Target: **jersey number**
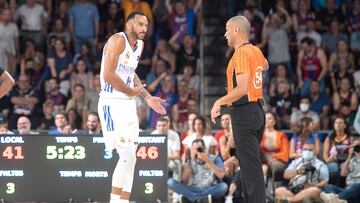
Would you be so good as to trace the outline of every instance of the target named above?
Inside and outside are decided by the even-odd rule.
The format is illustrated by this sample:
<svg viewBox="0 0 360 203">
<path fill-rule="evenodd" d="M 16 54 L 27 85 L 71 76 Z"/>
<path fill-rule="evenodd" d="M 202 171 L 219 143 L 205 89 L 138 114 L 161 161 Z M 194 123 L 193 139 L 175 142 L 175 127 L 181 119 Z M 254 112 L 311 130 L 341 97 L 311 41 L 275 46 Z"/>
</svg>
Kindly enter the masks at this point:
<svg viewBox="0 0 360 203">
<path fill-rule="evenodd" d="M 262 88 L 262 68 L 263 67 L 259 66 L 256 68 L 254 80 L 253 82 L 255 89 L 259 89 Z"/>
</svg>

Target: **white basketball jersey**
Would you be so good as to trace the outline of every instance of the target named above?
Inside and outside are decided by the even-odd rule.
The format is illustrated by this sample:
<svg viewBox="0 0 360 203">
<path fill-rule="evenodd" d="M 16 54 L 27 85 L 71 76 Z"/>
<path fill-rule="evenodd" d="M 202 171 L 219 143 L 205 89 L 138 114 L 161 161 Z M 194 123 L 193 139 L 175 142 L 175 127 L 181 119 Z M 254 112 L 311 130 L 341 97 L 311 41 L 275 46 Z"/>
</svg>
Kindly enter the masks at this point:
<svg viewBox="0 0 360 203">
<path fill-rule="evenodd" d="M 133 82 L 137 66 L 140 59 L 141 53 L 143 49 L 143 40 L 137 40 L 136 47 L 135 49 L 132 49 L 125 33 L 123 32 L 117 33 L 123 37 L 124 37 L 125 41 L 125 48 L 123 52 L 119 56 L 115 73 L 117 75 L 121 78 L 126 85 L 132 88 L 134 87 L 134 82 Z M 101 89 L 100 96 L 106 98 L 130 98 L 128 95 L 122 92 L 115 90 L 108 82 L 104 80 L 104 66 L 105 56 L 103 51 L 101 66 L 100 77 L 101 85 Z M 105 47 L 108 45 L 106 43 Z"/>
</svg>

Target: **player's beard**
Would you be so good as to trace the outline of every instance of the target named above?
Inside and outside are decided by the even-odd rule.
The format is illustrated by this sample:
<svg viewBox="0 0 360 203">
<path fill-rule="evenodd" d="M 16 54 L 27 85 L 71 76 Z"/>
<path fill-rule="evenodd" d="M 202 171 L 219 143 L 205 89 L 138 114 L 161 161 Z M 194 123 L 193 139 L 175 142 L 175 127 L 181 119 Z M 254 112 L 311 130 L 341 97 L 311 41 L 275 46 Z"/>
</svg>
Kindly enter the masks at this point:
<svg viewBox="0 0 360 203">
<path fill-rule="evenodd" d="M 132 35 L 136 37 L 136 39 L 143 40 L 145 36 L 146 33 L 145 32 L 143 37 L 139 35 L 142 33 L 138 33 L 133 29 L 135 28 L 132 28 L 131 33 Z"/>
</svg>

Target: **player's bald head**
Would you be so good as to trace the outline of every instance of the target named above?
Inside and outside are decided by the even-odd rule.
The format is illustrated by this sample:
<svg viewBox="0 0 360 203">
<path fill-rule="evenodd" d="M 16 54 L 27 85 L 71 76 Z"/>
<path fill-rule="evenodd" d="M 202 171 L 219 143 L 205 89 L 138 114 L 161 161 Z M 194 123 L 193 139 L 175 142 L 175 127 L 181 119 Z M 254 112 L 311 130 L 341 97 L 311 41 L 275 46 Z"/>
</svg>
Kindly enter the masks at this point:
<svg viewBox="0 0 360 203">
<path fill-rule="evenodd" d="M 250 30 L 251 26 L 249 21 L 248 21 L 246 17 L 242 16 L 238 15 L 240 16 L 235 16 L 229 19 L 227 22 L 228 23 L 232 25 L 236 28 L 239 28 L 241 32 L 242 32 L 248 36 L 250 35 Z"/>
</svg>

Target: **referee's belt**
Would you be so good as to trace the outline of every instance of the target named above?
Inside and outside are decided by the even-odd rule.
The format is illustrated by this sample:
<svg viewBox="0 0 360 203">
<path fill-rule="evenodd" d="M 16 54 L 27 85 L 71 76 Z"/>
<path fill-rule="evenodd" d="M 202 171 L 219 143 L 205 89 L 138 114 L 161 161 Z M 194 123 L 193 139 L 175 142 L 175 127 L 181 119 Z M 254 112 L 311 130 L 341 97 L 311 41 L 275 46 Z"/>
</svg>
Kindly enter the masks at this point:
<svg viewBox="0 0 360 203">
<path fill-rule="evenodd" d="M 233 108 L 234 107 L 239 106 L 241 106 L 248 103 L 253 103 L 258 102 L 263 106 L 265 105 L 265 101 L 261 98 L 260 98 L 256 101 L 249 101 L 248 97 L 249 96 L 245 95 L 238 100 L 232 103 Z"/>
</svg>

